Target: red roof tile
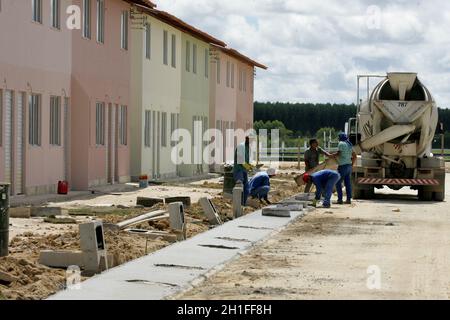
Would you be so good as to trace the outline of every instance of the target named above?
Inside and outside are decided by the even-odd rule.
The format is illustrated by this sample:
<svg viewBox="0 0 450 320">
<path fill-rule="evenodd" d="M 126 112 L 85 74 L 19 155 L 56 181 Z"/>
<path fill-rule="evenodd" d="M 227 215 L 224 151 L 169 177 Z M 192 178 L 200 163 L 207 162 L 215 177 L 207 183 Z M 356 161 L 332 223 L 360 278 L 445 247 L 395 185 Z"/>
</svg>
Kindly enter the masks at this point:
<svg viewBox="0 0 450 320">
<path fill-rule="evenodd" d="M 234 57 L 240 60 L 253 66 L 254 66 L 258 67 L 267 71 L 268 67 L 255 61 L 248 57 L 242 54 L 236 50 L 231 48 L 226 47 L 217 45 L 213 43 L 210 45 L 228 54 L 229 55 Z"/>
</svg>

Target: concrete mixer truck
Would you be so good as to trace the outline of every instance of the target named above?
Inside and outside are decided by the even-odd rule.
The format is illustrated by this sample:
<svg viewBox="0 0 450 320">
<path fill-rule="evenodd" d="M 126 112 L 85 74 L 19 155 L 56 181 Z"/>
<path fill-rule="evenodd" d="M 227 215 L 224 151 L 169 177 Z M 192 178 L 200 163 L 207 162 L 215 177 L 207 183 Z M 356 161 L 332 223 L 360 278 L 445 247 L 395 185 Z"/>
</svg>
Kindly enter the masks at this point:
<svg viewBox="0 0 450 320">
<path fill-rule="evenodd" d="M 369 199 L 373 197 L 376 188 L 388 187 L 395 190 L 407 187 L 418 191 L 418 198 L 423 201 L 443 201 L 445 197 L 445 160 L 432 154 L 432 145 L 438 121 L 438 110 L 435 102 L 430 92 L 419 80 L 416 73 L 388 73 L 387 76 L 358 76 L 358 96 L 357 117 L 352 119 L 345 125 L 358 157 L 352 179 L 355 199 Z M 360 98 L 361 90 L 361 80 L 367 80 L 367 100 L 363 102 Z M 374 77 L 383 79 L 374 88 L 370 90 L 370 82 Z"/>
</svg>

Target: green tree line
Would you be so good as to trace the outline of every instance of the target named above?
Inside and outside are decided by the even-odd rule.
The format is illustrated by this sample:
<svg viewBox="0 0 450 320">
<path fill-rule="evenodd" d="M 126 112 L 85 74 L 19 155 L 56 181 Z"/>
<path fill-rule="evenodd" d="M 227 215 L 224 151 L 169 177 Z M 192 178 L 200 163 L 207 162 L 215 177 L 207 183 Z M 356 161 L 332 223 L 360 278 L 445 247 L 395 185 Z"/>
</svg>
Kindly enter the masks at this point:
<svg viewBox="0 0 450 320">
<path fill-rule="evenodd" d="M 333 128 L 338 132 L 344 130 L 345 124 L 349 118 L 355 117 L 357 107 L 353 104 L 332 104 L 328 103 L 324 104 L 302 103 L 266 102 L 255 102 L 254 107 L 254 111 L 255 129 L 265 128 L 269 129 L 274 127 L 283 128 L 282 140 L 294 140 L 299 141 L 303 138 L 316 136 L 319 131 L 324 128 Z M 439 121 L 444 124 L 445 136 L 445 144 L 446 148 L 450 148 L 450 109 L 445 109 L 439 108 Z M 440 139 L 435 139 L 433 148 L 440 148 Z M 264 123 L 269 123 L 267 127 Z"/>
</svg>

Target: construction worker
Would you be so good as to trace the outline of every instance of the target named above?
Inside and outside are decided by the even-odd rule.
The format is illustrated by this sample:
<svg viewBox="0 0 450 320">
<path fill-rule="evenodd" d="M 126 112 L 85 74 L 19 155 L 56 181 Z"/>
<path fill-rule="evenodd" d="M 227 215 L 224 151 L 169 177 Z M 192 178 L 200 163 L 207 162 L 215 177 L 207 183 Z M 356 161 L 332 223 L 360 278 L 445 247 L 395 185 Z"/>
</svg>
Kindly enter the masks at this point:
<svg viewBox="0 0 450 320">
<path fill-rule="evenodd" d="M 269 205 L 272 203 L 268 200 L 268 196 L 270 189 L 270 179 L 276 175 L 276 171 L 274 168 L 270 168 L 265 172 L 263 171 L 256 174 L 249 182 L 249 193 L 252 198 L 257 198 L 262 204 L 264 200 Z"/>
<path fill-rule="evenodd" d="M 331 198 L 334 188 L 338 182 L 341 178 L 340 174 L 335 171 L 326 169 L 328 170 L 324 170 L 311 174 L 305 173 L 303 176 L 303 181 L 306 183 L 313 183 L 316 188 L 315 200 L 315 204 L 321 197 L 324 190 L 324 195 L 323 208 L 331 208 Z"/>
<path fill-rule="evenodd" d="M 234 161 L 233 174 L 236 184 L 243 184 L 243 190 L 242 205 L 245 206 L 247 202 L 248 194 L 249 191 L 248 186 L 248 173 L 252 170 L 252 166 L 250 164 L 250 138 L 251 137 L 247 136 L 244 142 L 238 145 L 236 149 L 235 148 Z"/>
<path fill-rule="evenodd" d="M 338 171 L 341 177 L 341 178 L 337 184 L 336 187 L 338 195 L 338 204 L 344 204 L 343 200 L 342 183 L 344 183 L 346 190 L 347 199 L 346 200 L 346 204 L 351 204 L 352 194 L 352 186 L 351 181 L 352 169 L 354 164 L 356 160 L 356 154 L 353 150 L 353 146 L 348 137 L 345 133 L 339 133 L 339 139 L 338 152 L 333 155 L 338 161 Z"/>
<path fill-rule="evenodd" d="M 305 167 L 306 167 L 305 172 L 309 172 L 313 170 L 319 165 L 320 161 L 320 155 L 324 155 L 328 157 L 331 157 L 332 155 L 320 147 L 317 139 L 311 139 L 309 142 L 310 147 L 306 151 L 304 155 Z M 305 190 L 306 193 L 309 193 L 312 186 L 312 183 L 310 183 L 306 185 Z"/>
</svg>

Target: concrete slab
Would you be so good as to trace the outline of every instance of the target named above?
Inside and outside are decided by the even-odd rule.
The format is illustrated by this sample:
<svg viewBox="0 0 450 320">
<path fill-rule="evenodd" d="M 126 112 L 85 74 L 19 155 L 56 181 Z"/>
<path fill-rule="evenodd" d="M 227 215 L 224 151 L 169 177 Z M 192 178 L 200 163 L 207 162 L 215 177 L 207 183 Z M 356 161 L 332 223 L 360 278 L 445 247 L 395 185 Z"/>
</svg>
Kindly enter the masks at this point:
<svg viewBox="0 0 450 320">
<path fill-rule="evenodd" d="M 29 207 L 18 207 L 14 208 L 10 208 L 9 210 L 9 214 L 10 218 L 16 218 L 27 219 L 31 217 L 31 208 Z"/>
<path fill-rule="evenodd" d="M 292 212 L 291 218 L 268 217 L 262 216 L 261 210 L 217 227 L 183 242 L 179 242 L 154 253 L 105 272 L 82 283 L 81 290 L 67 290 L 50 297 L 49 300 L 119 300 L 123 299 L 138 300 L 158 300 L 163 299 L 187 289 L 194 283 L 200 281 L 228 262 L 244 253 L 256 244 L 282 229 L 296 219 L 303 216 L 306 212 Z"/>
<path fill-rule="evenodd" d="M 59 216 L 64 216 L 68 215 L 68 210 L 63 209 L 59 207 L 31 207 L 31 216 L 34 217 L 40 217 Z"/>
</svg>

